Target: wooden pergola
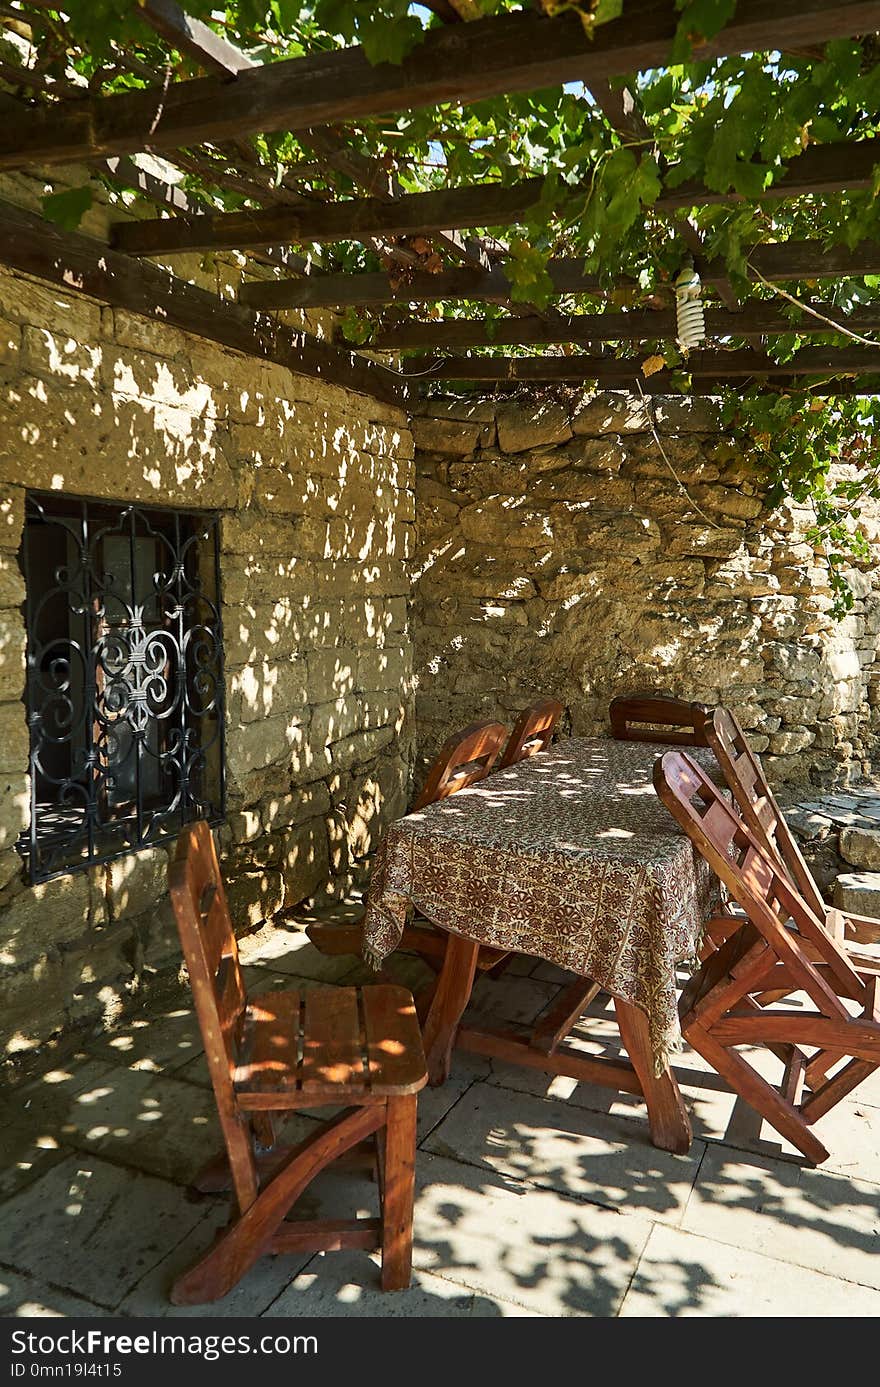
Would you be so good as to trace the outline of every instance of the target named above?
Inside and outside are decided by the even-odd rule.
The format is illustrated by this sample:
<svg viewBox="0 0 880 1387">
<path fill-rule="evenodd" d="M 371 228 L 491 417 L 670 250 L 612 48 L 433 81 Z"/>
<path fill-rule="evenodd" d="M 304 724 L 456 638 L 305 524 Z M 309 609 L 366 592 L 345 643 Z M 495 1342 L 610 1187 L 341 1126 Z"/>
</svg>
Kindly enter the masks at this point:
<svg viewBox="0 0 880 1387">
<path fill-rule="evenodd" d="M 506 267 L 507 243 L 484 230 L 514 224 L 538 204 L 545 185 L 541 177 L 406 194 L 382 161 L 366 156 L 346 138 L 345 123 L 450 102 L 466 103 L 580 80 L 615 128 L 645 135 L 646 126 L 614 79 L 667 64 L 678 17 L 672 0 L 626 0 L 623 15 L 587 36 L 577 15 L 524 11 L 462 24 L 462 0 L 438 0 L 430 6 L 444 21 L 402 63 L 371 66 L 358 47 L 259 64 L 169 0 L 144 0 L 142 14 L 173 50 L 195 59 L 208 75 L 152 85 L 123 94 L 100 95 L 0 63 L 0 78 L 20 94 L 0 97 L 0 172 L 81 164 L 156 204 L 156 217 L 115 223 L 109 244 L 60 227 L 8 203 L 0 203 L 0 263 L 175 326 L 229 347 L 406 407 L 427 383 L 464 382 L 499 386 L 558 381 L 667 394 L 676 387 L 669 370 L 643 373 L 648 343 L 675 336 L 673 297 L 646 308 L 564 313 L 515 301 Z M 811 384 L 818 394 L 879 393 L 880 367 L 876 347 L 854 344 L 852 336 L 880 329 L 880 299 L 846 316 L 819 296 L 796 320 L 797 334 L 827 336 L 839 324 L 840 344 L 804 348 L 781 366 L 766 349 L 764 339 L 794 330 L 791 307 L 735 294 L 723 263 L 706 256 L 700 231 L 683 218 L 675 226 L 691 252 L 705 291 L 707 346 L 688 355 L 693 394 L 711 394 L 727 383 Z M 697 58 L 811 46 L 880 31 L 880 0 L 739 0 L 733 20 L 717 36 L 694 47 Z M 341 337 L 332 345 L 281 324 L 278 310 L 418 305 L 455 301 L 500 305 L 507 316 L 426 322 L 413 315 L 377 332 L 366 355 Z M 809 146 L 760 197 L 786 200 L 875 187 L 880 143 L 865 139 Z M 854 250 L 809 239 L 758 245 L 748 257 L 748 279 L 783 284 L 880 273 L 880 242 L 863 242 Z M 236 303 L 194 286 L 147 258 L 220 250 L 244 251 L 274 276 L 242 284 Z M 132 155 L 157 153 L 174 168 L 245 196 L 250 206 L 228 213 L 137 166 Z M 385 270 L 366 273 L 329 273 L 297 254 L 297 246 L 358 241 L 378 253 Z M 273 181 L 254 150 L 253 135 L 290 130 L 316 157 Z M 557 258 L 547 265 L 555 296 L 608 297 L 578 258 Z M 690 181 L 664 188 L 655 206 L 659 214 L 739 199 Z M 364 196 L 331 197 L 310 185 L 321 168 L 341 171 Z M 503 349 L 526 344 L 582 348 L 565 355 L 506 356 Z M 408 353 L 400 371 L 373 359 L 376 351 Z M 48 8 L 48 0 L 23 0 L 15 15 Z M 563 186 L 560 196 L 574 204 L 584 191 Z"/>
</svg>

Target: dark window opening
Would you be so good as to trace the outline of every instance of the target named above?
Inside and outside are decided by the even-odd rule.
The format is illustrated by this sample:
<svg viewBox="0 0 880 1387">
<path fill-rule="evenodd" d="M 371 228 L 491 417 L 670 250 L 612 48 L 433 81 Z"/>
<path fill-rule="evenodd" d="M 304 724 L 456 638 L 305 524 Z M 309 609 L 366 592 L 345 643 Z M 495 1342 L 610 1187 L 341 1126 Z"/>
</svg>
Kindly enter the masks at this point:
<svg viewBox="0 0 880 1387">
<path fill-rule="evenodd" d="M 222 629 L 219 610 L 218 516 L 102 503 L 52 495 L 28 494 L 23 552 L 27 597 L 27 701 L 30 735 L 31 825 L 19 843 L 34 882 L 103 861 L 176 834 L 185 823 L 201 817 L 217 823 L 224 813 Z"/>
</svg>

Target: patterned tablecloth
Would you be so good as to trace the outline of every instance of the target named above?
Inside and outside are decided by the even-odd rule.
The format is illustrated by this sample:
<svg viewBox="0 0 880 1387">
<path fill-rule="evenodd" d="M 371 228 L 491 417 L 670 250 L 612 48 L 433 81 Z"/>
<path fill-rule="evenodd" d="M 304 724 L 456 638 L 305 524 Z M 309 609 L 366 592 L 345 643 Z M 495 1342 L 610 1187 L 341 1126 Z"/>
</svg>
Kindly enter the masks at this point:
<svg viewBox="0 0 880 1387">
<path fill-rule="evenodd" d="M 375 966 L 396 948 L 411 906 L 445 929 L 484 944 L 536 956 L 587 977 L 646 1013 L 657 1066 L 680 1045 L 675 986 L 675 965 L 693 954 L 703 924 L 719 901 L 719 883 L 657 797 L 652 786 L 652 764 L 666 747 L 601 739 L 571 739 L 393 824 L 377 852 L 368 899 L 365 926 L 365 957 Z M 689 753 L 718 774 L 712 753 L 702 750 Z"/>
</svg>

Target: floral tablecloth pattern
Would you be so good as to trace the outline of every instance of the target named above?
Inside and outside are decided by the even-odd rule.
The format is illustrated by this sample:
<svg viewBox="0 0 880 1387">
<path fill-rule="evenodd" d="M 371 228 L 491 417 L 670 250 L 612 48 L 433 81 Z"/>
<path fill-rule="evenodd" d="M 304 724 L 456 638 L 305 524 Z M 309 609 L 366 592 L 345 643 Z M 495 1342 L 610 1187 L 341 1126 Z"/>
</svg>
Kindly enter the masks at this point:
<svg viewBox="0 0 880 1387">
<path fill-rule="evenodd" d="M 396 947 L 412 906 L 442 928 L 487 945 L 536 956 L 589 978 L 646 1013 L 657 1068 L 680 1046 L 674 967 L 694 953 L 704 922 L 719 905 L 719 883 L 654 793 L 651 768 L 665 747 L 603 739 L 571 739 L 393 824 L 377 851 L 367 904 L 364 953 L 374 967 Z M 690 752 L 713 774 L 719 774 L 710 752 Z"/>
</svg>

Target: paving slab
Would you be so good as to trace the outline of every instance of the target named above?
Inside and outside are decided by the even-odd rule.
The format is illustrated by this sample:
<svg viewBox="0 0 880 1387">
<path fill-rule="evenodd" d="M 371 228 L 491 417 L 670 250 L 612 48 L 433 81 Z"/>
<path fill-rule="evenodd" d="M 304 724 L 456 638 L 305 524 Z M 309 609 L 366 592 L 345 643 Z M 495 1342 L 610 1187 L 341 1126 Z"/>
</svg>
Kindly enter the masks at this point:
<svg viewBox="0 0 880 1387">
<path fill-rule="evenodd" d="M 264 1313 L 264 1317 L 440 1317 L 445 1318 L 538 1317 L 538 1312 L 494 1297 L 476 1292 L 424 1271 L 414 1271 L 411 1287 L 404 1292 L 383 1292 L 379 1286 L 380 1266 L 378 1255 L 351 1252 L 319 1255 L 293 1282 Z"/>
<path fill-rule="evenodd" d="M 487 1295 L 550 1316 L 613 1316 L 619 1307 L 652 1227 L 647 1218 L 623 1215 L 597 1205 L 561 1198 L 555 1193 L 506 1178 L 487 1169 L 464 1166 L 448 1159 L 420 1155 L 417 1171 L 414 1261 L 417 1268 Z"/>
<path fill-rule="evenodd" d="M 163 1075 L 120 1067 L 106 1072 L 54 1111 L 60 1141 L 79 1150 L 94 1151 L 127 1166 L 186 1184 L 222 1144 L 213 1095 L 194 1086 Z"/>
<path fill-rule="evenodd" d="M 187 1237 L 141 1279 L 120 1305 L 119 1313 L 124 1315 L 165 1318 L 259 1316 L 291 1283 L 304 1266 L 313 1258 L 313 1254 L 270 1257 L 263 1257 L 226 1297 L 212 1304 L 192 1306 L 174 1306 L 168 1298 L 175 1279 L 207 1251 L 218 1232 L 228 1223 L 229 1207 L 226 1199 L 219 1199 L 215 1207 L 210 1209 Z"/>
<path fill-rule="evenodd" d="M 655 1225 L 619 1314 L 623 1317 L 774 1317 L 797 1318 L 836 1317 L 843 1318 L 880 1317 L 880 1292 L 807 1269 L 779 1261 L 666 1226 Z"/>
<path fill-rule="evenodd" d="M 24 1275 L 0 1268 L 0 1318 L 67 1317 L 91 1318 L 106 1317 L 111 1313 L 107 1309 Z"/>
<path fill-rule="evenodd" d="M 355 955 L 331 956 L 322 954 L 301 930 L 273 929 L 259 932 L 240 941 L 239 946 L 242 965 L 256 965 L 326 983 L 340 983 L 358 966 L 359 960 Z"/>
<path fill-rule="evenodd" d="M 650 1142 L 646 1125 L 577 1108 L 557 1100 L 544 1100 L 484 1083 L 475 1083 L 426 1141 L 425 1148 L 433 1153 L 493 1171 L 582 1200 L 588 1200 L 626 1212 L 676 1222 L 680 1220 L 704 1150 L 703 1143 L 695 1142 L 687 1155 L 679 1156 L 658 1150 Z"/>
<path fill-rule="evenodd" d="M 529 976 L 506 975 L 499 979 L 483 977 L 476 981 L 465 1018 L 478 1018 L 485 1023 L 490 1017 L 500 1022 L 531 1024 L 557 995 L 558 987 L 554 984 L 543 982 Z"/>
<path fill-rule="evenodd" d="M 71 1146 L 65 1143 L 60 1134 L 60 1118 L 79 1092 L 113 1071 L 113 1066 L 94 1060 L 89 1055 L 83 1055 L 64 1067 L 56 1067 L 5 1094 L 0 1111 L 0 1199 L 6 1198 L 24 1187 L 71 1153 Z"/>
<path fill-rule="evenodd" d="M 167 1182 L 117 1167 L 95 1155 L 78 1153 L 62 1161 L 4 1204 L 0 1230 L 0 1264 L 31 1275 L 39 1282 L 81 1295 L 108 1309 L 114 1309 L 134 1285 L 176 1245 L 204 1215 L 204 1209 L 188 1203 L 182 1191 Z"/>
<path fill-rule="evenodd" d="M 768 1257 L 875 1288 L 880 1286 L 880 1186 L 758 1155 L 748 1156 L 709 1146 L 681 1223 L 684 1230 Z"/>
<path fill-rule="evenodd" d="M 173 1073 L 203 1051 L 197 1016 L 193 1006 L 186 1002 L 178 1006 L 164 1009 L 154 1014 L 142 1015 L 89 1041 L 86 1047 L 90 1054 L 118 1065 L 158 1073 Z"/>
</svg>

